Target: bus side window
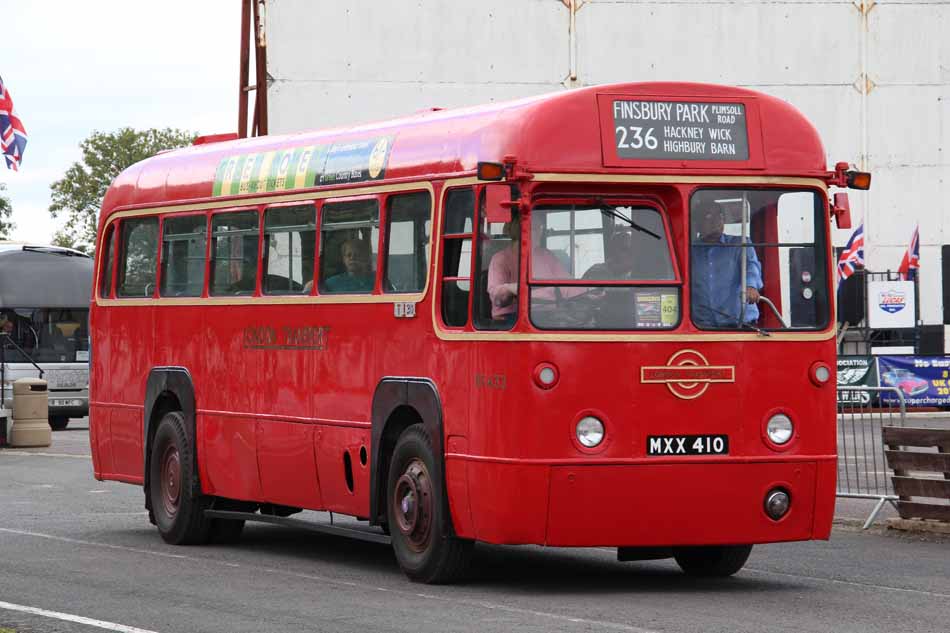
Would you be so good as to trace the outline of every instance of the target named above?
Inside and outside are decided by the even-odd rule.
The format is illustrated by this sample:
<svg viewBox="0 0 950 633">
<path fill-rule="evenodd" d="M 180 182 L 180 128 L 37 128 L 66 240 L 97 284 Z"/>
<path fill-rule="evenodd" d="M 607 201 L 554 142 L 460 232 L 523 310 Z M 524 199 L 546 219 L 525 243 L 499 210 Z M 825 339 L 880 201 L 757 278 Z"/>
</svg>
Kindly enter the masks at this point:
<svg viewBox="0 0 950 633">
<path fill-rule="evenodd" d="M 114 238 L 116 222 L 108 226 L 104 240 L 105 248 L 104 247 L 105 257 L 101 264 L 101 273 L 99 281 L 99 296 L 103 298 L 109 298 L 111 295 L 112 277 L 115 255 L 115 242 Z"/>
<path fill-rule="evenodd" d="M 468 322 L 469 302 L 471 286 L 473 227 L 473 217 L 475 202 L 474 191 L 470 188 L 450 190 L 445 198 L 443 238 L 442 287 L 441 295 L 442 307 L 442 318 L 446 325 L 463 328 Z"/>
<path fill-rule="evenodd" d="M 243 211 L 216 214 L 212 216 L 212 254 L 211 279 L 209 285 L 211 295 L 252 295 L 256 288 L 259 227 L 259 215 L 257 211 Z"/>
<path fill-rule="evenodd" d="M 379 235 L 379 202 L 376 198 L 323 204 L 322 211 L 320 250 L 320 268 L 319 289 L 321 294 L 365 294 L 373 292 L 375 282 Z"/>
<path fill-rule="evenodd" d="M 425 288 L 428 268 L 431 203 L 431 196 L 427 191 L 389 196 L 388 201 L 386 255 L 384 293 L 412 292 L 422 292 Z"/>
<path fill-rule="evenodd" d="M 304 294 L 308 293 L 312 284 L 316 229 L 316 209 L 313 203 L 289 207 L 279 207 L 266 210 L 264 218 L 263 293 L 271 295 Z"/>
<path fill-rule="evenodd" d="M 204 285 L 207 219 L 205 214 L 180 217 L 166 217 L 163 222 L 162 261 L 161 265 L 160 296 L 180 297 L 194 297 L 201 296 Z"/>
<path fill-rule="evenodd" d="M 123 257 L 120 268 L 116 295 L 120 297 L 151 297 L 155 288 L 157 256 L 158 219 L 152 216 L 151 218 L 136 218 L 123 220 L 121 227 L 121 244 Z"/>
</svg>

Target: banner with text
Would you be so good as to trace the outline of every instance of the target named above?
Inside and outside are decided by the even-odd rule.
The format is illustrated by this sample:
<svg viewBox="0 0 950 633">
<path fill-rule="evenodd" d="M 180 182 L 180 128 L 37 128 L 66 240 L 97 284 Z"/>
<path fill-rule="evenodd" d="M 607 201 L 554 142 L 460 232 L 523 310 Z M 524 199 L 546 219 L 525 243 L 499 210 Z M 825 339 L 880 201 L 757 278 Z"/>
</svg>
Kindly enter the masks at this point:
<svg viewBox="0 0 950 633">
<path fill-rule="evenodd" d="M 899 356 L 878 356 L 879 373 L 881 386 L 896 387 L 902 391 L 907 406 L 950 406 L 950 357 Z M 886 404 L 897 404 L 898 398 L 893 394 L 882 392 L 881 401 Z"/>
<path fill-rule="evenodd" d="M 862 356 L 839 356 L 837 360 L 837 387 L 878 387 L 877 369 L 874 357 Z M 876 392 L 866 391 L 839 391 L 837 396 L 838 404 L 876 405 L 878 400 Z"/>
</svg>

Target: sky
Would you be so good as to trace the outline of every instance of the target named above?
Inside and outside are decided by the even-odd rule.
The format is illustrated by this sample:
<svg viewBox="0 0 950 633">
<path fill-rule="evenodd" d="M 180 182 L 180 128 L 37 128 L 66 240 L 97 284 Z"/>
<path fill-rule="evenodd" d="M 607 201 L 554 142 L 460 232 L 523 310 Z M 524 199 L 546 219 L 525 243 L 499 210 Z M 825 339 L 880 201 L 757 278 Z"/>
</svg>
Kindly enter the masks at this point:
<svg viewBox="0 0 950 633">
<path fill-rule="evenodd" d="M 11 200 L 15 225 L 11 239 L 48 244 L 63 221 L 49 216 L 50 184 L 62 177 L 71 164 L 82 159 L 79 144 L 94 131 L 110 132 L 126 126 L 139 129 L 172 127 L 204 134 L 237 131 L 240 46 L 240 3 L 230 0 L 49 0 L 24 2 L 1 0 L 4 29 L 4 46 L 0 58 L 0 73 L 27 132 L 28 140 L 19 172 L 9 170 L 0 160 L 0 183 L 7 185 L 5 195 Z"/>
</svg>

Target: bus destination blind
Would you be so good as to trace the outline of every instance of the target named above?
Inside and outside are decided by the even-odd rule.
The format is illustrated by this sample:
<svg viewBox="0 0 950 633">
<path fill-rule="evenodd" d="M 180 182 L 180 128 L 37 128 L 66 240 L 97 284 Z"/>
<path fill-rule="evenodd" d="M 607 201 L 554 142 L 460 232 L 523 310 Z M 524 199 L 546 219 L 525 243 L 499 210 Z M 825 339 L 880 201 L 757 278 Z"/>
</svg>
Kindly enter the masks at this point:
<svg viewBox="0 0 950 633">
<path fill-rule="evenodd" d="M 729 161 L 748 160 L 749 153 L 745 104 L 723 103 L 637 100 L 614 100 L 612 104 L 615 148 L 619 159 Z"/>
</svg>

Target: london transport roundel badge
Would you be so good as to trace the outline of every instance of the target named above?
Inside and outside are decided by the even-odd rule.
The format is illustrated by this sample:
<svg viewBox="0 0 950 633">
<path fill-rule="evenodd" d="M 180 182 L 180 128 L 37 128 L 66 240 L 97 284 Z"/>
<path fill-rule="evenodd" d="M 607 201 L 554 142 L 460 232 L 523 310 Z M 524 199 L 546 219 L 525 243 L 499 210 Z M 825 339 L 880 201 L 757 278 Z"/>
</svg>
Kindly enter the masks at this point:
<svg viewBox="0 0 950 633">
<path fill-rule="evenodd" d="M 641 366 L 641 383 L 664 383 L 673 395 L 682 399 L 694 399 L 703 395 L 711 383 L 735 383 L 735 366 L 714 366 L 697 350 L 684 349 L 673 354 L 664 366 Z"/>
<path fill-rule="evenodd" d="M 388 138 L 381 138 L 374 147 L 370 156 L 368 166 L 370 179 L 374 179 L 378 178 L 384 166 L 387 154 L 388 146 Z"/>
</svg>

